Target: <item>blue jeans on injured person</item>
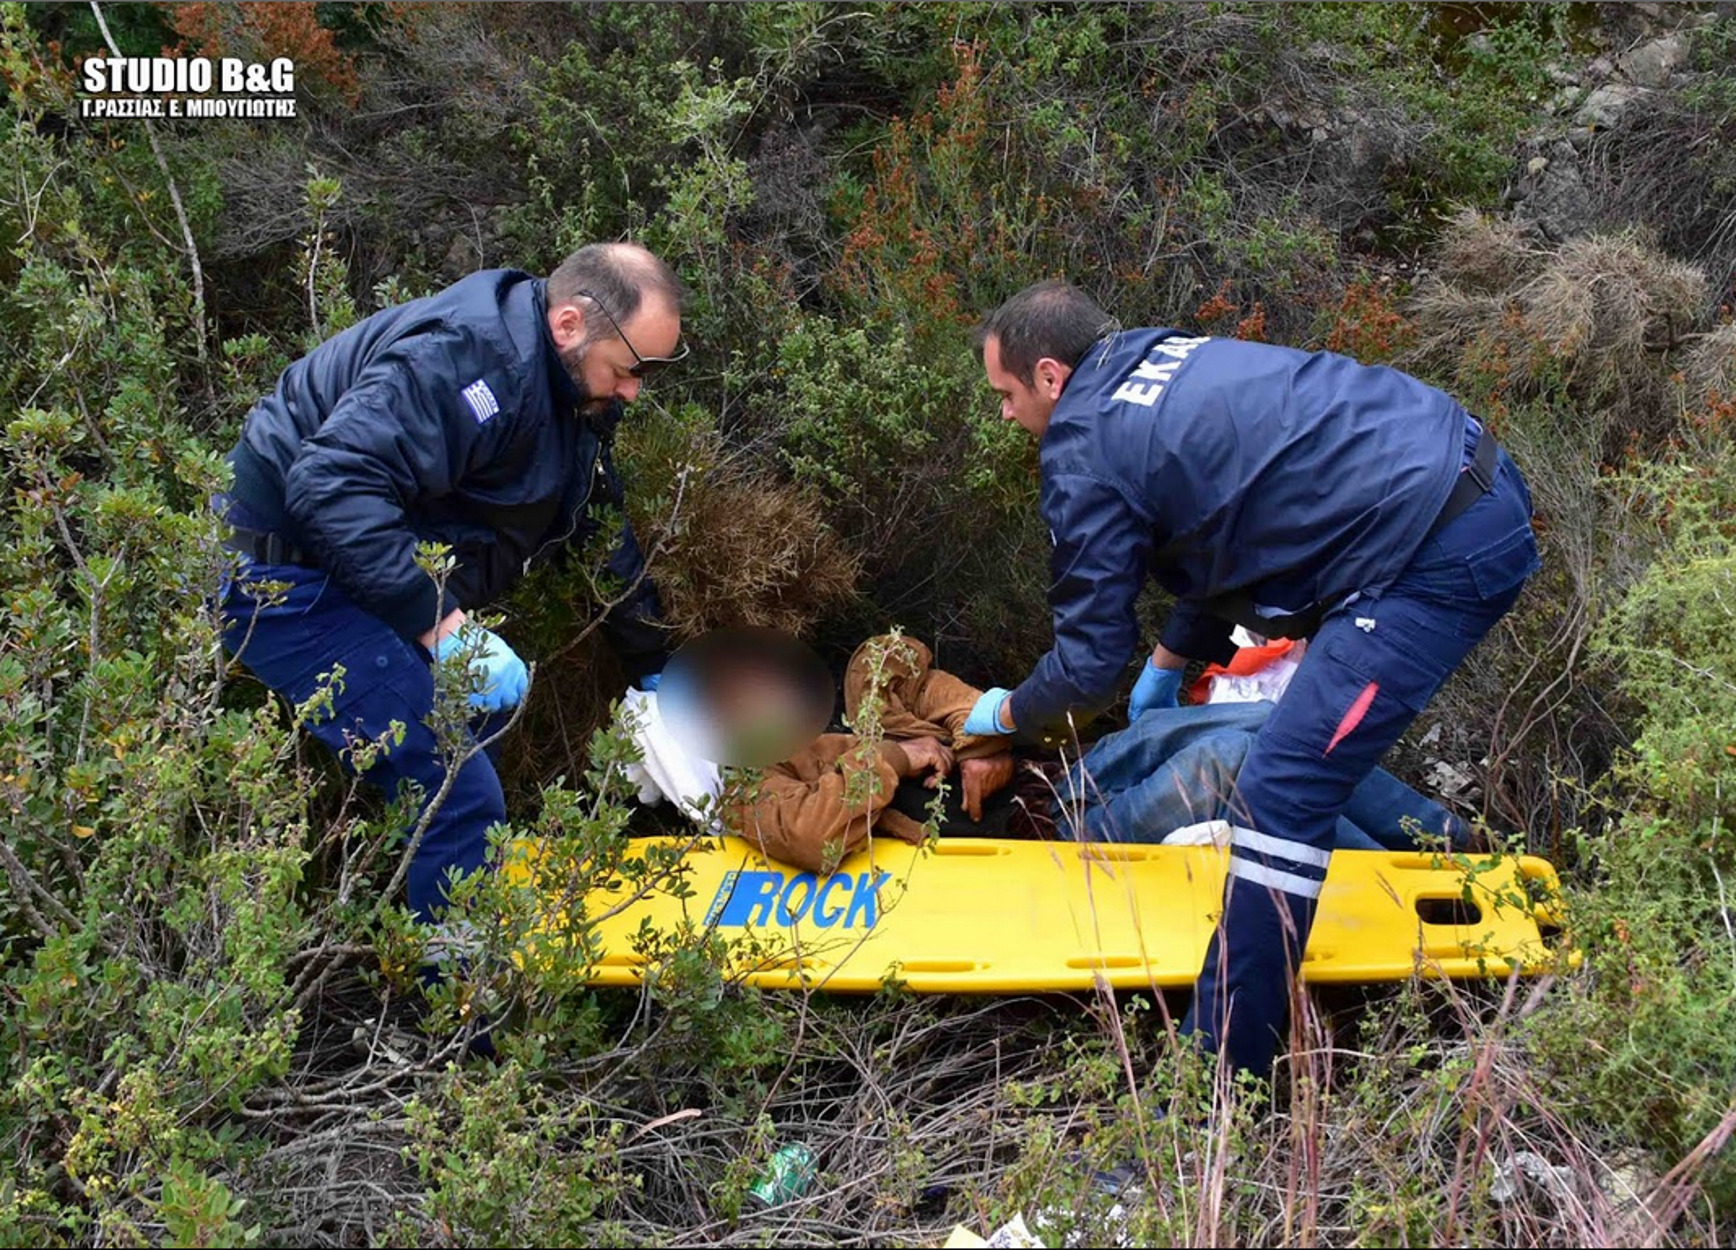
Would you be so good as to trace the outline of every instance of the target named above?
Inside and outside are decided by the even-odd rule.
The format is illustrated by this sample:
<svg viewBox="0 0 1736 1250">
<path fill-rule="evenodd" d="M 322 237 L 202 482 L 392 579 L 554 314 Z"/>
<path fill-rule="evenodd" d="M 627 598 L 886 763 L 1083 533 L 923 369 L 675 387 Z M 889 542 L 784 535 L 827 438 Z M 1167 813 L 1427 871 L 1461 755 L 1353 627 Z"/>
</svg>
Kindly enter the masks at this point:
<svg viewBox="0 0 1736 1250">
<path fill-rule="evenodd" d="M 1338 819 L 1377 763 L 1477 643 L 1512 606 L 1540 562 L 1530 522 L 1532 503 L 1520 471 L 1502 450 L 1492 487 L 1457 517 L 1428 537 L 1390 587 L 1334 613 L 1322 624 L 1284 695 L 1257 730 L 1241 766 L 1228 808 L 1232 843 L 1223 911 L 1183 1027 L 1238 1069 L 1266 1075 L 1286 1025 L 1292 988 L 1330 858 Z"/>
<path fill-rule="evenodd" d="M 1126 729 L 1102 737 L 1066 775 L 1054 814 L 1060 825 L 1087 841 L 1158 844 L 1174 830 L 1205 821 L 1227 819 L 1234 785 L 1258 731 L 1275 706 L 1270 702 L 1212 704 L 1150 710 Z M 1333 850 L 1418 850 L 1418 836 L 1459 850 L 1469 846 L 1470 829 L 1465 822 L 1378 767 L 1356 787 L 1336 823 Z"/>
<path fill-rule="evenodd" d="M 308 729 L 350 768 L 349 735 L 379 740 L 398 721 L 404 725 L 404 740 L 379 756 L 363 776 L 393 799 L 407 782 L 420 788 L 417 815 L 443 785 L 447 770 L 427 721 L 434 695 L 431 657 L 421 645 L 408 641 L 354 603 L 325 571 L 293 565 L 259 564 L 244 558 L 235 580 L 225 579 L 221 593 L 226 649 L 272 689 L 296 705 L 306 701 L 322 684 L 321 677 L 341 665 L 345 673 L 329 714 Z M 496 771 L 498 742 L 471 756 L 461 769 L 412 858 L 406 881 L 409 906 L 420 921 L 434 921 L 444 907 L 449 873 L 467 874 L 486 867 L 488 831 L 505 820 L 504 796 Z M 472 721 L 472 735 L 486 742 L 507 720 L 508 712 Z M 269 581 L 289 584 L 279 603 L 252 593 L 249 585 Z"/>
</svg>

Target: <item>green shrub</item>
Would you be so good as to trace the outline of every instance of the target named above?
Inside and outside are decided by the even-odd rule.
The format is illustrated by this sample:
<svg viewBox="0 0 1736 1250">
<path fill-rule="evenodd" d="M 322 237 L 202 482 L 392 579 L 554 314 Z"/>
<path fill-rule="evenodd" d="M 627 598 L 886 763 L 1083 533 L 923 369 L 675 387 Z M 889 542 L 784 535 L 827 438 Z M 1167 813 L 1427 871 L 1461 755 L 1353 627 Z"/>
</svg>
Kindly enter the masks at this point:
<svg viewBox="0 0 1736 1250">
<path fill-rule="evenodd" d="M 1636 512 L 1658 532 L 1657 560 L 1606 618 L 1595 640 L 1598 650 L 1619 668 L 1624 689 L 1640 712 L 1632 751 L 1615 771 L 1610 828 L 1585 842 L 1597 873 L 1569 902 L 1590 968 L 1560 1012 L 1542 1018 L 1543 1051 L 1554 1066 L 1556 1094 L 1613 1140 L 1636 1139 L 1671 1162 L 1699 1143 L 1731 1110 L 1730 1091 L 1736 1084 L 1736 935 L 1730 923 L 1736 856 L 1730 821 L 1736 816 L 1736 642 L 1736 530 L 1731 523 L 1736 450 L 1727 418 L 1689 422 L 1693 454 L 1640 469 L 1631 483 Z M 1736 1170 L 1720 1152 L 1708 1164 L 1707 1183 L 1714 1202 L 1736 1196 Z"/>
</svg>

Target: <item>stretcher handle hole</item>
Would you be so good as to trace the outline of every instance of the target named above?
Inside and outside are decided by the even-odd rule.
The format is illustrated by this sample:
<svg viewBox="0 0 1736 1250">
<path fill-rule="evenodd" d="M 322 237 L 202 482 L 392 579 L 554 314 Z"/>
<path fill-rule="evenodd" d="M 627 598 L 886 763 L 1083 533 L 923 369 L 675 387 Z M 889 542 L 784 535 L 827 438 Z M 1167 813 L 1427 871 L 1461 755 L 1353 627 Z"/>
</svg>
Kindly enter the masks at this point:
<svg viewBox="0 0 1736 1250">
<path fill-rule="evenodd" d="M 1066 962 L 1066 966 L 1071 969 L 1105 969 L 1141 967 L 1147 962 L 1143 957 L 1129 955 L 1101 955 L 1099 956 L 1084 956 L 1069 958 Z"/>
<path fill-rule="evenodd" d="M 1087 843 L 1081 845 L 1080 855 L 1082 859 L 1101 862 L 1142 862 L 1151 858 L 1150 850 L 1102 843 Z"/>
<path fill-rule="evenodd" d="M 1457 895 L 1451 896 L 1419 897 L 1414 901 L 1417 913 L 1423 924 L 1462 927 L 1482 923 L 1482 913 L 1480 908 Z"/>
</svg>

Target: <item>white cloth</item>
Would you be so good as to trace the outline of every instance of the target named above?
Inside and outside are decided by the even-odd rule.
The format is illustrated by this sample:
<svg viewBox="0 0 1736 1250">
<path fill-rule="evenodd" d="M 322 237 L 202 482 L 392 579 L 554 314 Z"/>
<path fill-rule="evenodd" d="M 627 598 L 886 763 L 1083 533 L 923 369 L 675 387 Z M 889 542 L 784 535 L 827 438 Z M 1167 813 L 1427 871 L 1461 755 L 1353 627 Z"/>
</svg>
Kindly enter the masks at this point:
<svg viewBox="0 0 1736 1250">
<path fill-rule="evenodd" d="M 1222 819 L 1199 822 L 1176 829 L 1162 839 L 1162 845 L 1175 846 L 1211 846 L 1226 847 L 1230 845 L 1231 828 L 1228 822 Z"/>
<path fill-rule="evenodd" d="M 1266 700 L 1275 702 L 1282 697 L 1299 665 L 1287 653 L 1255 672 L 1244 676 L 1225 674 L 1214 675 L 1208 680 L 1207 703 L 1242 703 Z"/>
<path fill-rule="evenodd" d="M 639 749 L 642 761 L 628 765 L 628 777 L 637 786 L 641 803 L 654 804 L 666 799 L 675 803 L 689 819 L 706 828 L 719 827 L 718 800 L 723 788 L 719 765 L 686 751 L 669 732 L 662 719 L 656 693 L 629 689 L 622 699 L 621 723 Z"/>
<path fill-rule="evenodd" d="M 1245 675 L 1215 674 L 1208 679 L 1206 703 L 1240 703 L 1262 701 L 1279 701 L 1296 672 L 1307 645 L 1304 641 L 1253 673 Z M 1231 637 L 1238 647 L 1262 646 L 1266 640 L 1238 626 Z"/>
</svg>

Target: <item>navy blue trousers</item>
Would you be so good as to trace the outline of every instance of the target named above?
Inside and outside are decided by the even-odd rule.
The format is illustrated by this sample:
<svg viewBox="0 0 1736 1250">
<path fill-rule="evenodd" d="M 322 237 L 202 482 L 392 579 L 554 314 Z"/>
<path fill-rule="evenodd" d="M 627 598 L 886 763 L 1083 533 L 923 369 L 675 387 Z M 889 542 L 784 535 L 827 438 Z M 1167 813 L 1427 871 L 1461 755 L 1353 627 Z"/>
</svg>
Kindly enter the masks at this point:
<svg viewBox="0 0 1736 1250">
<path fill-rule="evenodd" d="M 308 728 L 350 768 L 349 737 L 380 738 L 396 720 L 404 725 L 404 740 L 377 758 L 364 777 L 394 799 L 407 782 L 420 788 L 417 817 L 444 783 L 447 769 L 426 720 L 435 698 L 431 657 L 421 645 L 406 640 L 355 604 L 326 572 L 294 565 L 259 564 L 244 559 L 235 580 L 225 582 L 222 593 L 226 649 L 272 689 L 298 705 L 319 689 L 321 676 L 341 665 L 345 672 L 330 714 Z M 504 798 L 496 770 L 497 744 L 470 756 L 435 815 L 413 857 L 406 879 L 409 905 L 419 920 L 434 921 L 445 905 L 448 875 L 472 873 L 486 867 L 488 829 L 505 820 Z M 281 603 L 259 603 L 250 591 L 249 583 L 286 582 L 290 588 Z M 485 740 L 505 722 L 508 713 L 472 721 L 472 734 Z"/>
<path fill-rule="evenodd" d="M 1260 726 L 1239 772 L 1226 816 L 1232 826 L 1230 864 L 1221 919 L 1208 951 L 1183 1028 L 1238 1069 L 1266 1076 L 1285 1030 L 1292 988 L 1330 859 L 1339 817 L 1364 779 L 1476 644 L 1514 604 L 1526 579 L 1539 568 L 1530 495 L 1515 463 L 1502 451 L 1492 489 L 1426 540 L 1397 579 L 1377 598 L 1365 597 L 1328 617 L 1311 643 L 1283 698 Z"/>
</svg>

